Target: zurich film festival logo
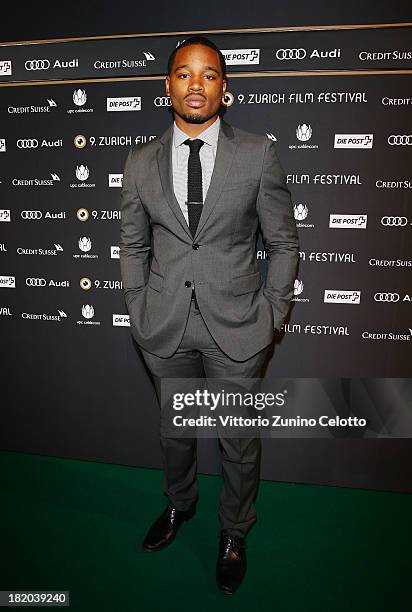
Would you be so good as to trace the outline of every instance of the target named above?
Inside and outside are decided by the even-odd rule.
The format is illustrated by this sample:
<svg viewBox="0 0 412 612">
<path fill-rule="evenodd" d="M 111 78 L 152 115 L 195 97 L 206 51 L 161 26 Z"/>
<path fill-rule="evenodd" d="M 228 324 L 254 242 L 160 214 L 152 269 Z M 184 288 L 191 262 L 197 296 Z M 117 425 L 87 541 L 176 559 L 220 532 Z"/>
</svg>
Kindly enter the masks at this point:
<svg viewBox="0 0 412 612">
<path fill-rule="evenodd" d="M 10 60 L 0 60 L 0 77 L 3 76 L 11 76 L 12 74 L 12 61 Z"/>
</svg>

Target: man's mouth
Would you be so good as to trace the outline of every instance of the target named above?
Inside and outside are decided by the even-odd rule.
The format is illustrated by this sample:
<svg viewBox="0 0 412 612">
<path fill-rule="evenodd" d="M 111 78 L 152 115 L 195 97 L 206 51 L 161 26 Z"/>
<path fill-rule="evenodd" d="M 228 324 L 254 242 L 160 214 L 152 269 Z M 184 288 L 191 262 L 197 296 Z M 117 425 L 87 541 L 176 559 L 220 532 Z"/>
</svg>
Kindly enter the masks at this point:
<svg viewBox="0 0 412 612">
<path fill-rule="evenodd" d="M 206 102 L 205 98 L 203 96 L 195 95 L 190 95 L 185 98 L 185 101 L 188 105 L 189 106 L 193 108 L 198 108 L 204 105 Z"/>
</svg>

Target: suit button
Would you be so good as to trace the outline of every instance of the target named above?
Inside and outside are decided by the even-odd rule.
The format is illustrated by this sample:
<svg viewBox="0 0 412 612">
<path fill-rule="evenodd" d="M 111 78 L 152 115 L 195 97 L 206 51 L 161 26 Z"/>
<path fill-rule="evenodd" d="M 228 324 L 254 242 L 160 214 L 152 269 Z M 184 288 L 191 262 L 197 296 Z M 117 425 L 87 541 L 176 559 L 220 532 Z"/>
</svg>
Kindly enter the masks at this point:
<svg viewBox="0 0 412 612">
<path fill-rule="evenodd" d="M 187 280 L 189 281 L 185 281 L 185 286 L 187 287 L 191 287 L 191 283 L 192 285 L 191 281 Z"/>
<path fill-rule="evenodd" d="M 194 243 L 192 246 L 193 249 L 196 250 L 199 248 L 199 244 L 198 243 Z"/>
</svg>

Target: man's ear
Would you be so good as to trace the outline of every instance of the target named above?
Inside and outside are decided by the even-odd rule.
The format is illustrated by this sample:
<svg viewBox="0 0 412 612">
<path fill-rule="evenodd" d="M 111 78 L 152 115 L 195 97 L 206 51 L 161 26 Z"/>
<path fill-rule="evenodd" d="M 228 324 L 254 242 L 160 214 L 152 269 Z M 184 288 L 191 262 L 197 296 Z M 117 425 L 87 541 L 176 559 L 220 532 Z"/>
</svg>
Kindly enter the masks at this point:
<svg viewBox="0 0 412 612">
<path fill-rule="evenodd" d="M 165 85 L 166 95 L 169 96 L 169 85 L 170 81 L 169 76 L 166 76 L 165 79 Z"/>
<path fill-rule="evenodd" d="M 228 80 L 224 79 L 222 84 L 223 88 L 223 96 L 226 92 L 227 88 L 227 81 Z"/>
</svg>

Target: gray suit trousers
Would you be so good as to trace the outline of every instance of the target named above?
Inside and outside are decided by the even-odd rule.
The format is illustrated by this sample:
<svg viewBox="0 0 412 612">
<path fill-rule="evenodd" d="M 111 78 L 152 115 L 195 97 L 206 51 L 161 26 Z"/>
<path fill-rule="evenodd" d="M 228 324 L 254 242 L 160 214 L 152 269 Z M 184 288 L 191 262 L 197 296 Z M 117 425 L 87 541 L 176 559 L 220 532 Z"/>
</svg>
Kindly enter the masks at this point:
<svg viewBox="0 0 412 612">
<path fill-rule="evenodd" d="M 160 386 L 162 378 L 223 378 L 227 377 L 252 378 L 262 378 L 266 367 L 270 344 L 245 361 L 235 361 L 225 354 L 216 343 L 208 329 L 196 302 L 192 299 L 183 338 L 175 353 L 167 358 L 160 357 L 139 347 L 144 360 L 152 376 L 157 396 L 160 404 Z M 260 473 L 261 442 L 259 437 L 249 438 L 218 438 L 221 451 L 223 483 L 218 514 L 221 527 L 234 535 L 245 537 L 256 520 L 256 512 L 254 504 L 258 489 Z M 175 438 L 167 437 L 161 433 L 160 438 L 164 471 L 164 480 L 163 489 L 170 502 L 179 510 L 186 510 L 197 501 L 198 496 L 196 475 L 197 469 L 197 438 Z"/>
</svg>

